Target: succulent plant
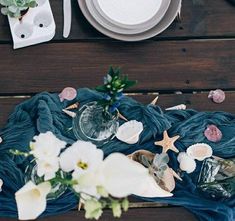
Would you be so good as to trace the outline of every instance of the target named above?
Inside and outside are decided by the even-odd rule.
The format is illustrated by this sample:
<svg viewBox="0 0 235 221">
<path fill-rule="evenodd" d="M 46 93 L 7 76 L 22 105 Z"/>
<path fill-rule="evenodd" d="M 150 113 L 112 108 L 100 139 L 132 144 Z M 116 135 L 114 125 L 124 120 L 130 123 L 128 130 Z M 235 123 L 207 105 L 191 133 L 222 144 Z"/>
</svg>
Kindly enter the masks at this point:
<svg viewBox="0 0 235 221">
<path fill-rule="evenodd" d="M 4 15 L 9 15 L 11 17 L 20 18 L 22 16 L 22 12 L 27 10 L 29 8 L 33 8 L 37 6 L 37 4 L 36 0 L 0 0 L 0 5 L 2 5 L 1 12 Z"/>
</svg>

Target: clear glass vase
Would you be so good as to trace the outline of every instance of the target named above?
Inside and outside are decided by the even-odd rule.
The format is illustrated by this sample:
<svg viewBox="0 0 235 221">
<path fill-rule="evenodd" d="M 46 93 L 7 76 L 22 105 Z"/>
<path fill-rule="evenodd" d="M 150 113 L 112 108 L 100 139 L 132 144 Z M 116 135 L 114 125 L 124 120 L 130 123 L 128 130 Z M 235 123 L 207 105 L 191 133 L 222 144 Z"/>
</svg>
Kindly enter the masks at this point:
<svg viewBox="0 0 235 221">
<path fill-rule="evenodd" d="M 117 117 L 109 113 L 104 111 L 103 107 L 95 102 L 90 102 L 80 108 L 76 116 L 73 120 L 73 130 L 74 134 L 77 139 L 85 141 L 89 141 L 93 143 L 98 146 L 101 146 L 109 141 L 114 138 L 117 131 L 119 125 Z"/>
<path fill-rule="evenodd" d="M 44 181 L 43 177 L 39 177 L 37 174 L 37 166 L 35 162 L 35 160 L 32 160 L 28 166 L 26 167 L 25 172 L 25 182 L 31 181 L 37 185 L 38 184 L 44 182 Z M 54 200 L 58 198 L 66 191 L 68 187 L 67 186 L 60 183 L 56 183 L 54 184 L 53 184 L 50 192 L 47 196 L 47 200 Z M 65 175 L 61 170 L 60 174 L 61 173 L 60 175 L 62 178 L 66 176 Z"/>
<path fill-rule="evenodd" d="M 209 159 L 211 158 L 204 160 L 201 170 L 198 182 L 198 187 L 201 192 L 206 196 L 210 198 L 212 198 L 216 200 L 225 200 L 235 196 L 235 158 L 231 159 Z"/>
</svg>

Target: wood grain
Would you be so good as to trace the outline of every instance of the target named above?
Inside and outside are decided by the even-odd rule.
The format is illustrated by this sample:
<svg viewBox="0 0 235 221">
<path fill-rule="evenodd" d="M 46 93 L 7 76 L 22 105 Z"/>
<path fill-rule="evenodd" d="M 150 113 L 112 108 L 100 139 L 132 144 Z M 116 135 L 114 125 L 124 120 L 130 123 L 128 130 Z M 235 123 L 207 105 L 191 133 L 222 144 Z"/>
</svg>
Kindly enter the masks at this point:
<svg viewBox="0 0 235 221">
<path fill-rule="evenodd" d="M 182 14 L 182 23 L 174 23 L 164 32 L 160 35 L 153 39 L 176 38 L 182 37 L 180 38 L 209 37 L 235 37 L 235 28 L 234 30 L 235 22 L 235 7 L 230 4 L 225 0 L 187 0 L 183 1 Z M 72 28 L 71 33 L 69 39 L 62 39 L 63 22 L 62 1 L 54 0 L 50 0 L 57 27 L 56 33 L 54 40 L 60 40 L 66 41 L 70 39 L 76 40 L 99 39 L 108 39 L 93 28 L 86 20 L 83 16 L 79 8 L 76 0 L 72 0 L 73 15 L 72 22 Z M 11 41 L 11 38 L 7 20 L 7 18 L 0 14 L 0 42 L 7 42 Z"/>
<path fill-rule="evenodd" d="M 138 91 L 167 91 L 182 90 L 187 91 L 216 88 L 233 89 L 235 85 L 235 40 L 220 40 L 216 41 L 186 41 L 150 42 L 134 43 L 129 45 L 121 42 L 103 43 L 74 43 L 46 44 L 39 46 L 15 51 L 11 50 L 11 45 L 0 45 L 1 58 L 0 63 L 1 70 L 0 74 L 1 80 L 0 94 L 19 94 L 40 92 L 45 90 L 50 91 L 59 91 L 66 86 L 81 87 L 94 87 L 102 82 L 103 77 L 107 70 L 109 65 L 119 66 L 123 68 L 123 73 L 129 75 L 130 79 L 135 79 L 140 82 L 131 90 Z"/>
<path fill-rule="evenodd" d="M 194 215 L 193 215 L 185 209 L 184 208 L 176 207 L 170 207 L 168 208 L 156 208 L 134 209 L 130 209 L 128 212 L 124 213 L 120 219 L 115 219 L 112 214 L 110 210 L 104 212 L 101 219 L 103 221 L 114 221 L 112 220 L 126 221 L 130 220 L 131 221 L 141 221 L 145 220 L 152 221 L 172 221 L 173 218 L 174 220 L 175 221 L 183 221 L 181 220 L 190 221 L 197 221 L 197 220 Z M 40 221 L 63 221 L 67 220 L 72 221 L 88 221 L 84 218 L 85 216 L 84 211 L 76 212 L 78 211 L 72 211 L 62 215 L 54 216 L 38 219 Z M 0 218 L 0 221 L 12 221 L 15 219 L 5 218 Z"/>
</svg>

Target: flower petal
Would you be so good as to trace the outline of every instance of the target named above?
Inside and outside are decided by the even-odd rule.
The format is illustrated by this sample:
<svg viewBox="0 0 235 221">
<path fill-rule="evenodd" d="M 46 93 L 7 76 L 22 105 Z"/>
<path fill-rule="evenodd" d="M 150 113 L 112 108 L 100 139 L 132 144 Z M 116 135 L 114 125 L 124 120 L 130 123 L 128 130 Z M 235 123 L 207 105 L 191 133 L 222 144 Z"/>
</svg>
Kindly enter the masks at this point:
<svg viewBox="0 0 235 221">
<path fill-rule="evenodd" d="M 35 219 L 42 213 L 43 213 L 46 208 L 46 197 L 49 192 L 50 192 L 51 186 L 49 182 L 41 183 L 43 184 L 36 185 L 31 181 L 28 182 L 28 183 L 15 193 L 15 196 L 17 205 L 18 213 L 18 218 L 21 220 L 28 220 Z"/>
</svg>

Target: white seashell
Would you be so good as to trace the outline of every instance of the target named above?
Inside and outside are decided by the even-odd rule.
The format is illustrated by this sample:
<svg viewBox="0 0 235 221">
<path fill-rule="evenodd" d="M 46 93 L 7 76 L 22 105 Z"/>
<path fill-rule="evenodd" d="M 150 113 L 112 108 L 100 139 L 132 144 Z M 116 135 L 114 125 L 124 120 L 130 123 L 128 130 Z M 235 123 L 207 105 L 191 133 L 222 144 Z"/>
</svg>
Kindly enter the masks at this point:
<svg viewBox="0 0 235 221">
<path fill-rule="evenodd" d="M 141 133 L 143 130 L 143 125 L 142 123 L 135 120 L 131 120 L 123 124 L 119 127 L 117 132 L 116 135 L 117 139 L 119 139 L 119 140 L 129 144 L 134 144 L 138 142 L 139 141 L 139 137 Z"/>
<path fill-rule="evenodd" d="M 171 168 L 168 167 L 165 171 L 162 179 L 164 182 L 165 186 L 169 192 L 172 192 L 175 188 L 175 181 L 174 176 L 172 172 Z"/>
<path fill-rule="evenodd" d="M 187 153 L 183 152 L 182 152 L 178 155 L 177 159 L 180 164 L 180 166 L 179 166 L 182 171 L 186 171 L 188 173 L 192 173 L 196 168 L 196 163 L 194 159 L 190 157 Z"/>
<path fill-rule="evenodd" d="M 76 113 L 68 110 L 63 109 L 62 111 L 69 116 L 73 118 L 76 117 Z"/>
<path fill-rule="evenodd" d="M 132 194 L 142 197 L 169 197 L 173 196 L 173 194 L 169 192 L 162 189 L 156 182 L 152 176 L 148 176 L 141 186 L 140 185 L 137 191 Z"/>
<path fill-rule="evenodd" d="M 213 153 L 211 146 L 207 145 L 209 144 L 202 143 L 199 143 L 192 145 L 187 148 L 187 151 L 186 151 L 188 155 L 192 158 L 197 160 L 202 161 L 207 158 L 211 157 Z"/>
<path fill-rule="evenodd" d="M 159 97 L 157 95 L 156 99 L 155 97 L 153 101 L 152 100 L 150 104 L 155 106 L 157 103 Z"/>
<path fill-rule="evenodd" d="M 0 179 L 0 193 L 2 191 L 3 181 L 4 180 Z"/>
<path fill-rule="evenodd" d="M 186 105 L 185 104 L 182 104 L 178 105 L 164 109 L 167 110 L 185 110 L 186 109 Z"/>
<path fill-rule="evenodd" d="M 0 137 L 0 143 L 4 142 L 3 141 L 2 137 Z"/>
</svg>

